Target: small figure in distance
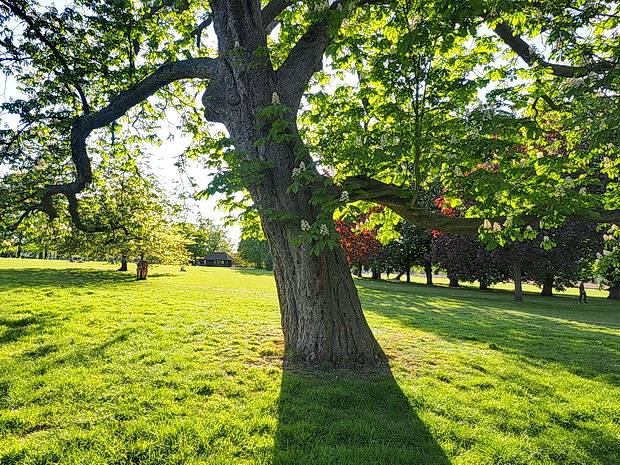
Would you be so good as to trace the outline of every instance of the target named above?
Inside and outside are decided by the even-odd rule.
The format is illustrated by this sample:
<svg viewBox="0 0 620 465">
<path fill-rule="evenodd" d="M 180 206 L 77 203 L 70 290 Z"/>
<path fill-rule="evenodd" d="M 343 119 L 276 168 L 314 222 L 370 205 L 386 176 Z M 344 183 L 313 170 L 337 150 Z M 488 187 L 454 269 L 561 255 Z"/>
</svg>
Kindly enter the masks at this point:
<svg viewBox="0 0 620 465">
<path fill-rule="evenodd" d="M 582 298 L 584 304 L 587 304 L 587 295 L 585 289 L 584 283 L 582 281 L 579 286 L 579 303 L 582 303 Z"/>
<path fill-rule="evenodd" d="M 185 267 L 186 266 L 181 266 L 180 270 L 181 272 L 185 272 L 187 271 Z"/>
</svg>

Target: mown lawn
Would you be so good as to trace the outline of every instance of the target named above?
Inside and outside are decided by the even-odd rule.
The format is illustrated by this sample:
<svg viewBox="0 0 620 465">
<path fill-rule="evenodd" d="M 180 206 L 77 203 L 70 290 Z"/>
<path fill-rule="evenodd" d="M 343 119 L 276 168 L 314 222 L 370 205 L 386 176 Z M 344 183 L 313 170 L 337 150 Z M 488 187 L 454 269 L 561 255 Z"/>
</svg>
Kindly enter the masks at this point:
<svg viewBox="0 0 620 465">
<path fill-rule="evenodd" d="M 267 272 L 190 267 L 184 274 L 175 267 L 157 267 L 147 282 L 135 282 L 132 273 L 116 273 L 112 265 L 31 260 L 0 259 L 0 464 L 473 464 L 620 464 L 620 303 L 592 297 L 588 305 L 578 305 L 575 297 L 545 298 L 527 294 L 525 304 L 512 303 L 510 294 L 389 282 L 357 281 L 368 321 L 390 359 L 391 372 L 324 371 L 282 364 L 282 338 L 273 279 Z"/>
</svg>

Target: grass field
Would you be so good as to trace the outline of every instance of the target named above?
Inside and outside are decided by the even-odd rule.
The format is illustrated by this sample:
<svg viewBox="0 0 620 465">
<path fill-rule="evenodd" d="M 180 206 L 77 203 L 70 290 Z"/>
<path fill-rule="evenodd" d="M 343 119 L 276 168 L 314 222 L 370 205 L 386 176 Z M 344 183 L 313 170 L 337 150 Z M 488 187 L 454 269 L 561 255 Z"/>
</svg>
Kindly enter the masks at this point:
<svg viewBox="0 0 620 465">
<path fill-rule="evenodd" d="M 592 297 L 588 305 L 578 305 L 574 296 L 547 298 L 527 294 L 525 304 L 512 303 L 510 293 L 356 280 L 368 321 L 390 360 L 391 372 L 319 371 L 282 363 L 282 338 L 273 278 L 268 272 L 191 267 L 184 274 L 175 267 L 156 267 L 148 281 L 136 282 L 132 273 L 112 272 L 114 265 L 0 258 L 0 464 L 430 464 L 620 464 L 620 303 Z"/>
</svg>

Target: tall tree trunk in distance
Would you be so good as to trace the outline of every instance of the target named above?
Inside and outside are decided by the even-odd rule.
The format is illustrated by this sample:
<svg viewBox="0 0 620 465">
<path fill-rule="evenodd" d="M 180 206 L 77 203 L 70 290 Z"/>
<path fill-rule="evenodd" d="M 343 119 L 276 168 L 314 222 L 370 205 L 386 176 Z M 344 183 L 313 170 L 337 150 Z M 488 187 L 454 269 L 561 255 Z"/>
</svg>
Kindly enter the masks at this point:
<svg viewBox="0 0 620 465">
<path fill-rule="evenodd" d="M 16 258 L 21 258 L 22 256 L 22 251 L 21 244 L 18 244 L 17 252 L 16 254 Z"/>
<path fill-rule="evenodd" d="M 427 261 L 425 264 L 426 284 L 432 286 L 433 284 L 433 279 L 432 266 L 431 262 Z"/>
<path fill-rule="evenodd" d="M 449 280 L 449 287 L 460 287 L 460 285 L 458 279 L 454 277 L 449 274 L 448 276 Z"/>
<path fill-rule="evenodd" d="M 614 283 L 614 284 L 610 286 L 608 290 L 609 292 L 608 299 L 619 300 L 620 300 L 620 283 Z"/>
<path fill-rule="evenodd" d="M 376 280 L 382 279 L 381 278 L 381 272 L 376 268 L 371 268 L 372 272 L 372 274 L 371 279 Z"/>
<path fill-rule="evenodd" d="M 543 281 L 543 285 L 541 293 L 541 296 L 552 296 L 553 294 L 553 288 L 554 278 L 551 276 L 547 276 Z"/>
<path fill-rule="evenodd" d="M 481 278 L 479 282 L 479 289 L 484 291 L 489 290 L 488 285 L 485 278 Z"/>
<path fill-rule="evenodd" d="M 119 269 L 116 271 L 128 271 L 128 263 L 126 258 L 122 256 L 121 261 L 121 265 Z"/>
<path fill-rule="evenodd" d="M 522 272 L 521 263 L 520 259 L 515 259 L 513 263 L 513 268 L 514 290 L 514 302 L 523 302 L 522 276 Z"/>
<path fill-rule="evenodd" d="M 360 265 L 361 266 L 356 267 L 356 276 L 358 277 L 362 277 L 363 269 L 364 268 Z"/>
<path fill-rule="evenodd" d="M 409 283 L 410 283 L 410 274 L 411 270 L 409 267 L 406 272 L 406 282 Z"/>
</svg>

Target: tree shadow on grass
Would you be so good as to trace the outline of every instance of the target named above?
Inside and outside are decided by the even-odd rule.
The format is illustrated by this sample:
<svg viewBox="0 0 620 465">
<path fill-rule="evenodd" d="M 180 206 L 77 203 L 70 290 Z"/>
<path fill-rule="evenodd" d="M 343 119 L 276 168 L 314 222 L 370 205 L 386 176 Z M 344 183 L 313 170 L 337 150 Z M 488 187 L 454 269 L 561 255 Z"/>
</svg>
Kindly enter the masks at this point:
<svg viewBox="0 0 620 465">
<path fill-rule="evenodd" d="M 245 274 L 253 276 L 273 276 L 273 271 L 271 271 L 263 269 L 250 269 L 238 268 L 233 270 L 237 273 L 244 274 Z"/>
<path fill-rule="evenodd" d="M 379 371 L 362 374 L 342 370 L 327 372 L 322 372 L 285 363 L 279 402 L 279 420 L 275 442 L 274 464 L 288 465 L 367 464 L 411 464 L 446 465 L 450 463 L 445 454 L 411 406 L 387 367 Z"/>
<path fill-rule="evenodd" d="M 89 287 L 120 283 L 135 280 L 135 276 L 132 274 L 103 270 L 83 269 L 52 269 L 30 268 L 22 268 L 18 269 L 0 269 L 0 291 L 10 290 L 18 288 L 54 287 L 63 288 Z"/>
<path fill-rule="evenodd" d="M 580 307 L 570 299 L 541 297 L 533 298 L 524 304 L 512 303 L 509 295 L 502 294 L 498 295 L 457 289 L 434 289 L 419 285 L 403 285 L 388 283 L 371 283 L 361 282 L 358 288 L 365 310 L 397 320 L 405 325 L 436 334 L 449 340 L 479 342 L 490 348 L 527 357 L 533 364 L 551 362 L 560 364 L 575 374 L 583 377 L 600 379 L 614 385 L 620 385 L 620 339 L 615 322 L 620 321 L 620 315 L 608 311 L 612 309 L 606 301 Z"/>
<path fill-rule="evenodd" d="M 0 317 L 0 345 L 8 344 L 31 335 L 41 333 L 45 327 L 53 323 L 48 315 L 37 315 L 35 316 L 29 316 L 12 318 L 7 316 Z"/>
<path fill-rule="evenodd" d="M 0 291 L 14 290 L 20 288 L 46 288 L 50 287 L 61 288 L 94 288 L 100 286 L 131 282 L 136 281 L 135 274 L 131 272 L 118 272 L 110 270 L 80 269 L 52 269 L 30 268 L 21 268 L 19 269 L 0 269 Z M 160 273 L 154 270 L 147 279 L 157 279 L 165 277 L 179 276 L 173 273 Z"/>
</svg>

